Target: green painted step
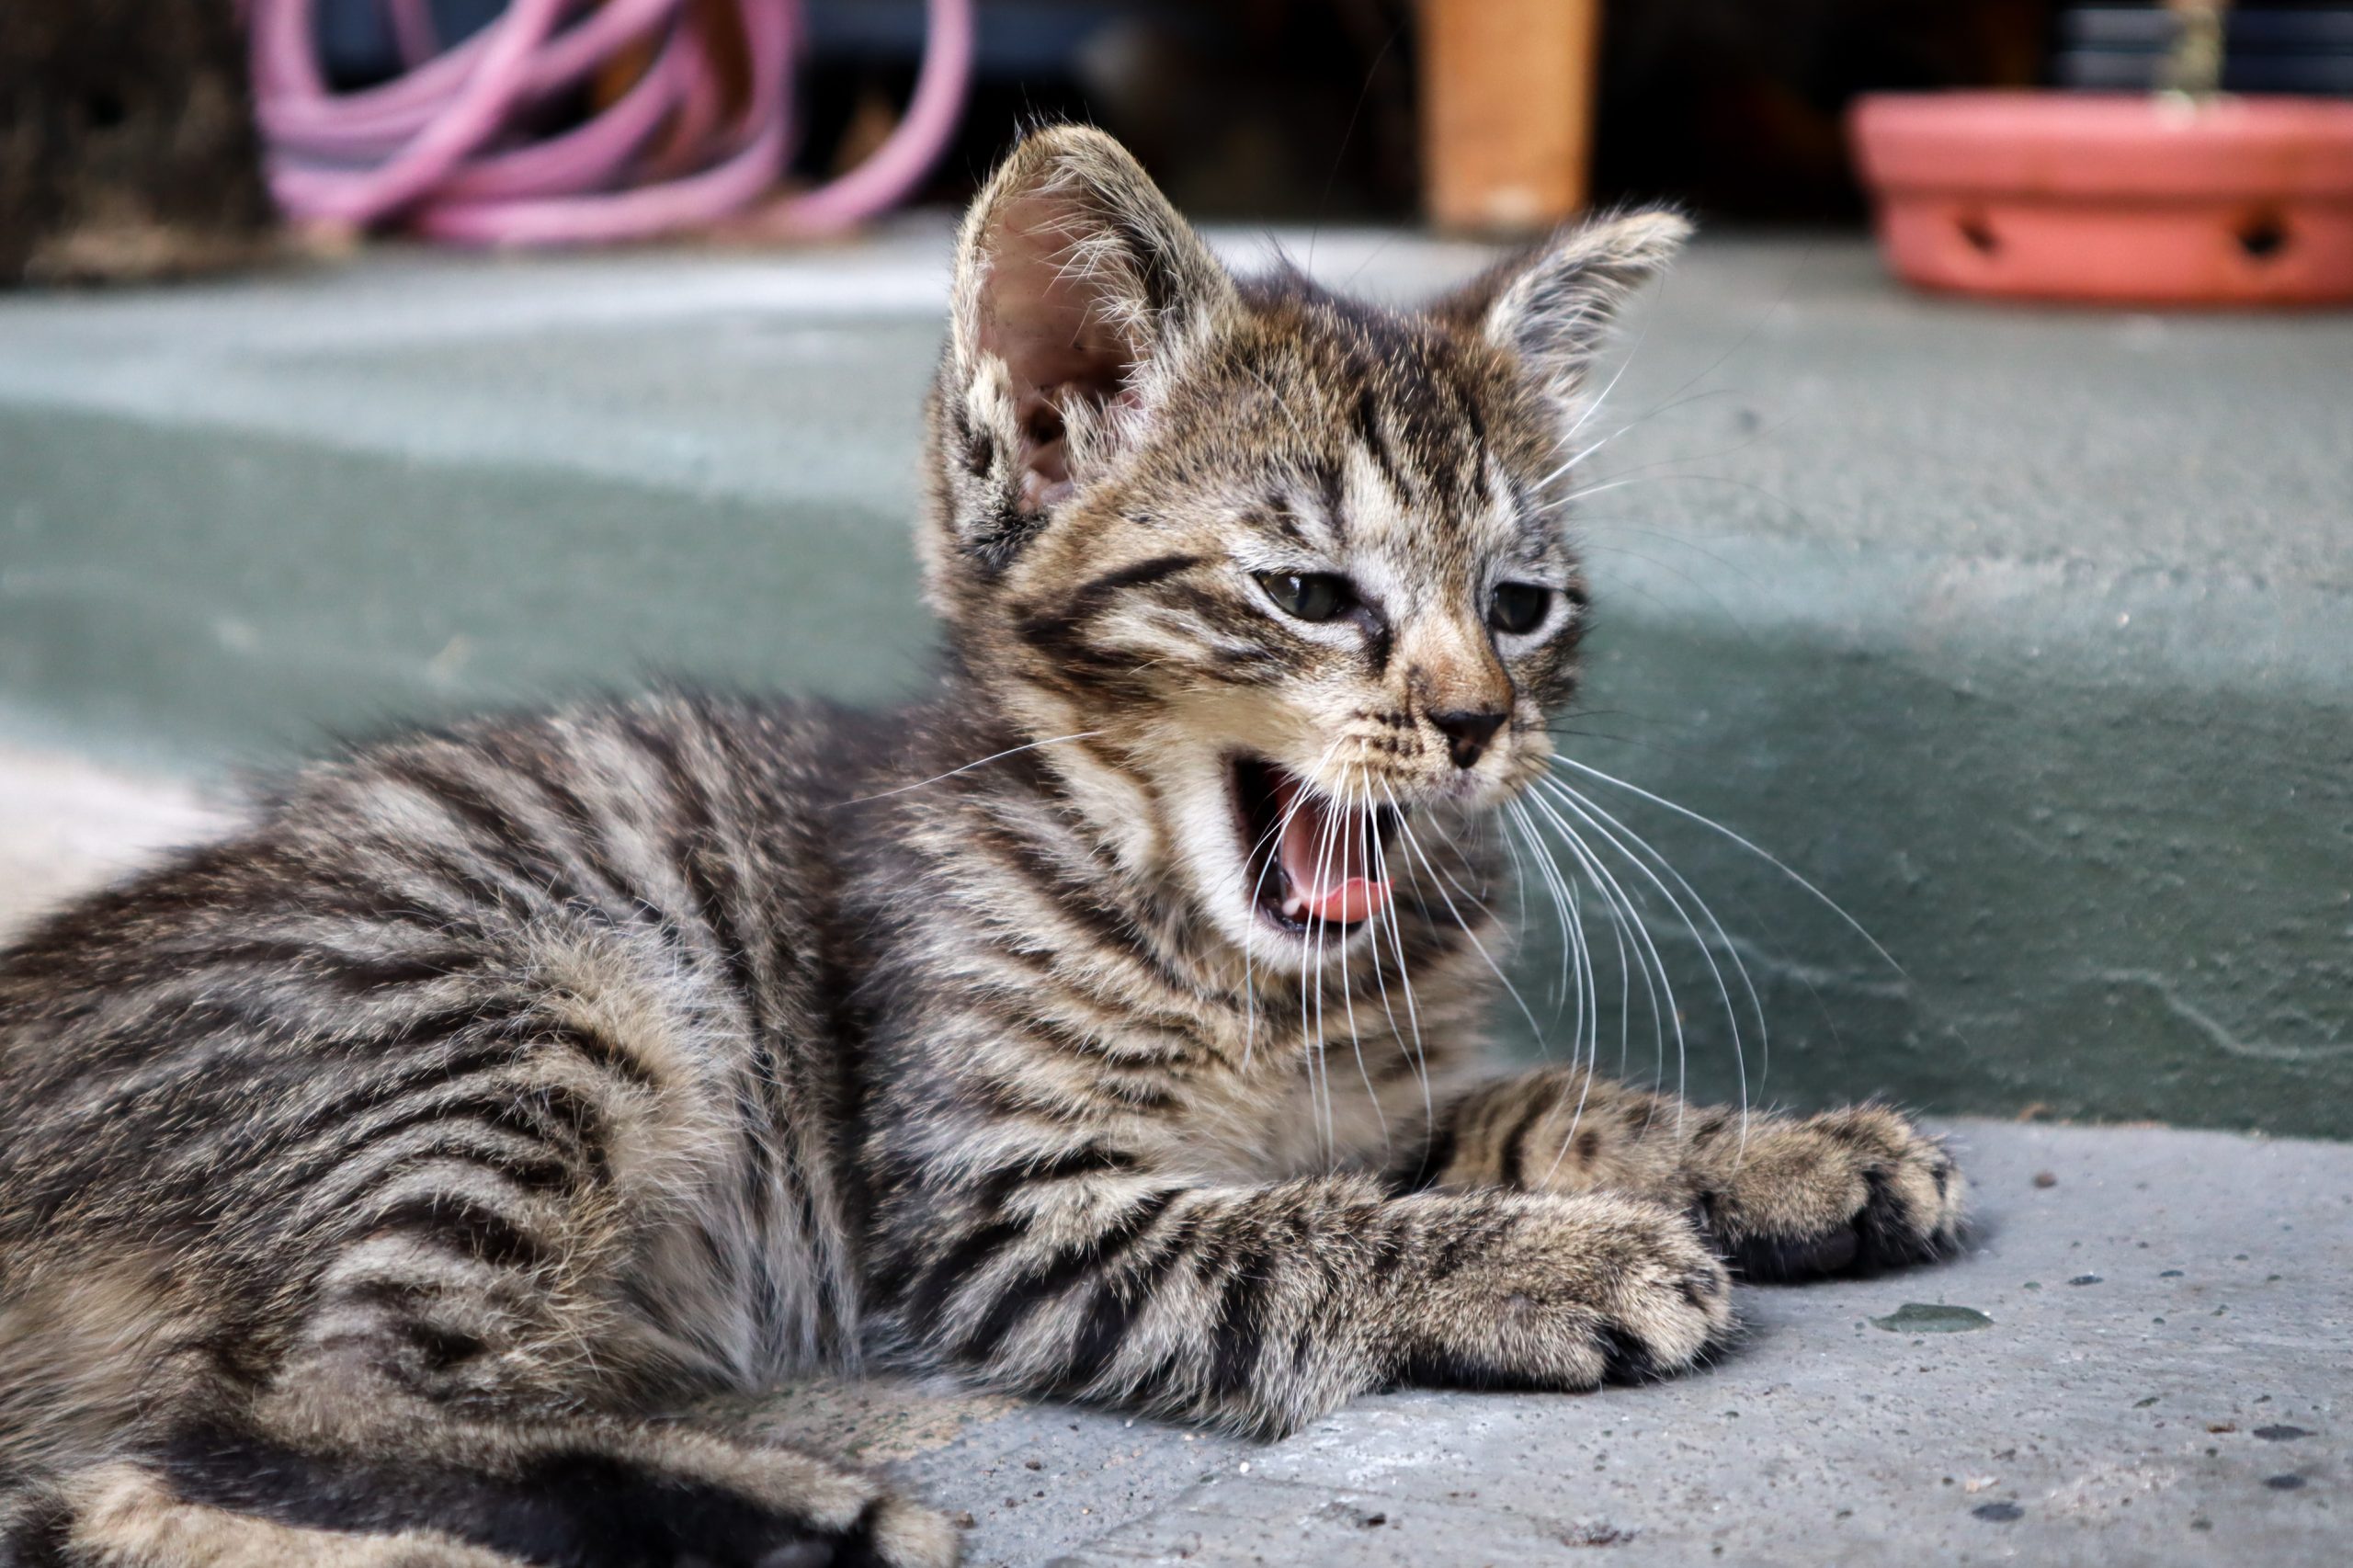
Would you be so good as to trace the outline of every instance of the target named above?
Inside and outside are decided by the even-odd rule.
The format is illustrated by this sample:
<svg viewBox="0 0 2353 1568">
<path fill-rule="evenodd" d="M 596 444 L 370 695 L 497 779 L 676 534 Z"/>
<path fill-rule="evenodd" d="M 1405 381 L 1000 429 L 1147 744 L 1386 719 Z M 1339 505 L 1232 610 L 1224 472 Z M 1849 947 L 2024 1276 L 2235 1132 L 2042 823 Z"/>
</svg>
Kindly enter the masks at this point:
<svg viewBox="0 0 2353 1568">
<path fill-rule="evenodd" d="M 1622 790 L 1589 790 L 1704 893 L 1759 992 L 1770 1040 L 1744 1021 L 1737 1053 L 1713 977 L 1655 889 L 1649 930 L 1670 958 L 1683 1049 L 1636 1003 L 1622 1032 L 1615 936 L 1586 898 L 1599 1055 L 1713 1095 L 1809 1105 L 1880 1090 L 1925 1107 L 2353 1135 L 2353 317 L 2138 317 L 1918 300 L 1889 286 L 1855 240 L 1705 239 L 1629 336 L 1632 363 L 1587 434 L 1606 437 L 1585 515 L 1602 619 L 1574 756 L 1725 824 L 1803 874 L 1872 933 L 1900 971 L 1790 880 L 1733 843 Z M 930 638 L 908 551 L 918 401 L 938 347 L 948 230 L 925 219 L 860 246 L 778 257 L 657 252 L 517 261 L 381 251 L 349 267 L 133 294 L 0 297 L 0 722 L 108 756 L 198 770 L 288 757 L 334 733 L 676 675 L 882 700 L 921 680 Z M 1319 276 L 1403 297 L 1469 270 L 1476 252 L 1388 234 L 1284 235 Z M 1503 1033 L 1573 1050 L 1553 910 L 1537 884 Z"/>
</svg>

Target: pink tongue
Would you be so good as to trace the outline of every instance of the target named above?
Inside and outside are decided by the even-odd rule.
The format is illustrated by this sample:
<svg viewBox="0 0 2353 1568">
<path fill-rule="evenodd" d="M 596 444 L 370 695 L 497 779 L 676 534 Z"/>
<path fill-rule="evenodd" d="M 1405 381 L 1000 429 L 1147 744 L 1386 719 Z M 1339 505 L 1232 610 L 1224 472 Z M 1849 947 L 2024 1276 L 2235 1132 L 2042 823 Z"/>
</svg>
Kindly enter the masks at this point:
<svg viewBox="0 0 2353 1568">
<path fill-rule="evenodd" d="M 1369 918 L 1384 907 L 1390 895 L 1390 882 L 1366 875 L 1367 823 L 1362 812 L 1351 810 L 1336 814 L 1324 800 L 1312 797 L 1298 801 L 1298 809 L 1290 814 L 1278 844 L 1278 858 L 1289 880 L 1284 904 L 1285 913 L 1293 919 L 1350 924 Z M 1277 801 L 1278 809 L 1290 812 L 1297 790 L 1290 779 L 1278 778 Z"/>
</svg>

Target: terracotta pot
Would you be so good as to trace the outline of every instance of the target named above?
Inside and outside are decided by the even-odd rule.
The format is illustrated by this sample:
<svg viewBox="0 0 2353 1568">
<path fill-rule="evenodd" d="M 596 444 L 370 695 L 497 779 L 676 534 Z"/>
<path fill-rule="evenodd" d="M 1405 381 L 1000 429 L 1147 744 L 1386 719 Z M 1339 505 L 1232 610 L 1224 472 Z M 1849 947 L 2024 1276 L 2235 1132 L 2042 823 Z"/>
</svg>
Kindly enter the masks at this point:
<svg viewBox="0 0 2353 1568">
<path fill-rule="evenodd" d="M 2300 304 L 2353 301 L 2353 103 L 2302 98 L 2222 98 L 2196 103 L 2142 96 L 1993 92 L 1865 96 L 1853 109 L 1851 129 L 1864 178 L 1876 198 L 1879 235 L 1892 269 L 1923 288 L 2051 299 L 2138 304 Z"/>
</svg>

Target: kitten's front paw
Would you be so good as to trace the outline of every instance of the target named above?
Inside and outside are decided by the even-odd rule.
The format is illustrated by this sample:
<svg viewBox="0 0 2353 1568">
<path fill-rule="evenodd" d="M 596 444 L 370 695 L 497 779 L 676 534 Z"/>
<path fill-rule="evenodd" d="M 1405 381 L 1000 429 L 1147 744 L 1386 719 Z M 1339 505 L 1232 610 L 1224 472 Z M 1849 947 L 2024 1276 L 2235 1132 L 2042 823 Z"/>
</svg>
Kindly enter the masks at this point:
<svg viewBox="0 0 2353 1568">
<path fill-rule="evenodd" d="M 1893 1108 L 1869 1103 L 1794 1121 L 1758 1123 L 1728 1178 L 1699 1200 L 1703 1219 L 1718 1249 L 1745 1279 L 1786 1280 L 1881 1269 L 1932 1260 L 1949 1251 L 1959 1237 L 1966 1187 L 1961 1171 L 1942 1144 Z"/>
<path fill-rule="evenodd" d="M 1731 1304 L 1731 1277 L 1699 1230 L 1684 1216 L 1648 1202 L 1625 1203 L 1629 1218 L 1612 1221 L 1586 1257 L 1602 1318 L 1597 1333 L 1604 1347 L 1604 1378 L 1608 1381 L 1644 1380 L 1687 1370 L 1729 1339 L 1736 1324 Z M 1585 1199 L 1596 1208 L 1608 1200 Z"/>
<path fill-rule="evenodd" d="M 1607 1381 L 1639 1381 L 1686 1370 L 1727 1339 L 1734 1329 L 1728 1272 L 1688 1218 L 1661 1205 L 1597 1194 L 1544 1200 L 1529 1207 L 1523 1223 L 1425 1289 L 1408 1288 L 1415 1327 L 1400 1380 L 1423 1386 L 1587 1390 Z"/>
</svg>

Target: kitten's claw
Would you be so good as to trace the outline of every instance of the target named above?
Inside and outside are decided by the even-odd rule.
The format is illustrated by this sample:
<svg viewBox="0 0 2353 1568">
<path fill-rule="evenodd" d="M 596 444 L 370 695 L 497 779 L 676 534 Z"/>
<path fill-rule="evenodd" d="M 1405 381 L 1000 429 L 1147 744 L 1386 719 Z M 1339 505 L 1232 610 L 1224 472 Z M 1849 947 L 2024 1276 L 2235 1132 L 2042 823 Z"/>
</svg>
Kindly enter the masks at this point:
<svg viewBox="0 0 2353 1568">
<path fill-rule="evenodd" d="M 1753 1132 L 1731 1177 L 1700 1199 L 1699 1214 L 1718 1250 L 1745 1279 L 1785 1280 L 1873 1271 L 1932 1260 L 1950 1251 L 1960 1237 L 1966 1182 L 1944 1145 L 1889 1107 L 1864 1104 L 1792 1122 L 1762 1124 Z"/>
</svg>

